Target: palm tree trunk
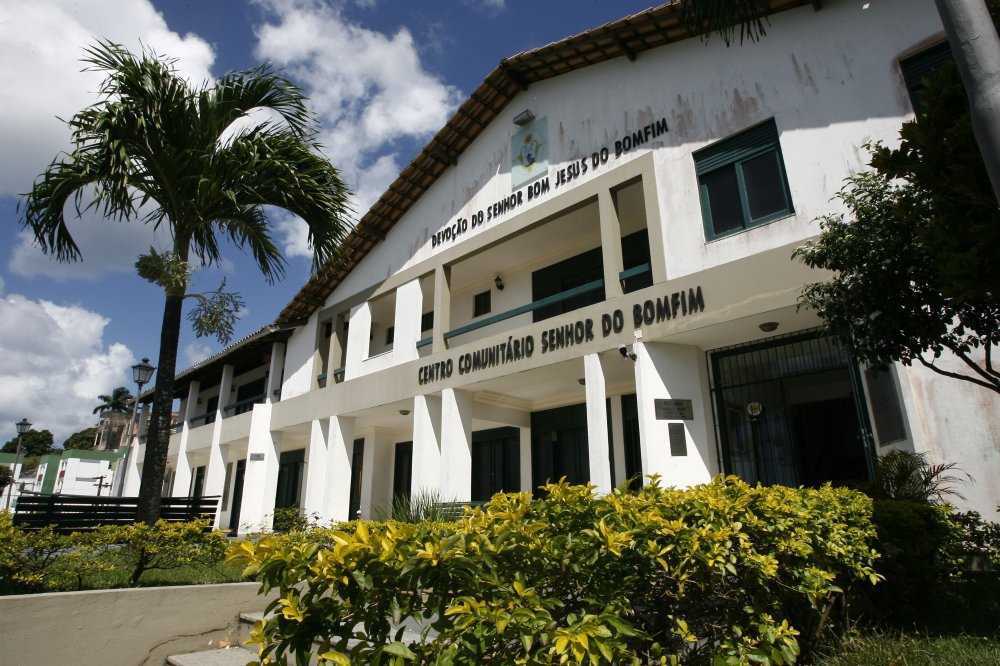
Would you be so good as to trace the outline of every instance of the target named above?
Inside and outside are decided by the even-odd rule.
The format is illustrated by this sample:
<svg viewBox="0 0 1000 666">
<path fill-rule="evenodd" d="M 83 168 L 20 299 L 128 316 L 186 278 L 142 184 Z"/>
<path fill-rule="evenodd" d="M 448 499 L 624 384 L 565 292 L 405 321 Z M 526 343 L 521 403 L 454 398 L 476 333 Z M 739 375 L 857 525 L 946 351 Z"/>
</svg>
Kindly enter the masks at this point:
<svg viewBox="0 0 1000 666">
<path fill-rule="evenodd" d="M 973 130 L 997 199 L 1000 203 L 1000 41 L 989 11 L 984 0 L 936 0 L 938 10 L 964 85 L 969 97 Z"/>
<path fill-rule="evenodd" d="M 171 421 L 174 383 L 184 295 L 167 293 L 165 303 L 160 338 L 160 346 L 150 426 L 147 433 L 146 447 L 138 497 L 138 520 L 151 524 L 160 518 L 160 500 L 171 431 Z"/>
</svg>

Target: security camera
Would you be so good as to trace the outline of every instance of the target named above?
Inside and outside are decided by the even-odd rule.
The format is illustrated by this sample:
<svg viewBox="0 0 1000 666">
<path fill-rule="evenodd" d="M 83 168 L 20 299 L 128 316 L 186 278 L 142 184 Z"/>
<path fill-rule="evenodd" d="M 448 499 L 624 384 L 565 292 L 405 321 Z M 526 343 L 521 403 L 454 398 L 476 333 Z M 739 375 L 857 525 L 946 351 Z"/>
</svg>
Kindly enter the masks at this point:
<svg viewBox="0 0 1000 666">
<path fill-rule="evenodd" d="M 619 352 L 624 359 L 629 360 L 636 361 L 637 356 L 634 352 L 630 352 L 625 344 L 619 344 L 618 348 Z"/>
</svg>

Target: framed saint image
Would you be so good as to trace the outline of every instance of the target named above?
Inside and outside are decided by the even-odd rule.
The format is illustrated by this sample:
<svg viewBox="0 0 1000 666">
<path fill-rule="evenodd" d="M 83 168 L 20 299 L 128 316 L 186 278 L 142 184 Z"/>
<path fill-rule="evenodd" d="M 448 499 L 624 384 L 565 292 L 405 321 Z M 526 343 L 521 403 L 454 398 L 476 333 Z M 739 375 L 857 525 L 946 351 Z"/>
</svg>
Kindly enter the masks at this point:
<svg viewBox="0 0 1000 666">
<path fill-rule="evenodd" d="M 548 141 L 547 118 L 539 118 L 522 128 L 512 136 L 511 153 L 511 185 L 512 191 L 546 174 L 548 169 Z"/>
</svg>

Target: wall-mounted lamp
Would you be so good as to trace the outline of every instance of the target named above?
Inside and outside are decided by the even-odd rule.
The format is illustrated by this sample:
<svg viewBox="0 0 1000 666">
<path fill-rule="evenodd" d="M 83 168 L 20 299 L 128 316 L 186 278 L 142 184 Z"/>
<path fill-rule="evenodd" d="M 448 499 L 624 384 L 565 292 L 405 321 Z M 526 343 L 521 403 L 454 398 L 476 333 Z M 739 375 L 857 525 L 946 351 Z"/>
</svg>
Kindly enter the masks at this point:
<svg viewBox="0 0 1000 666">
<path fill-rule="evenodd" d="M 772 322 L 764 322 L 759 325 L 759 329 L 763 332 L 769 333 L 775 331 L 778 327 L 780 323 L 771 321 Z"/>
<path fill-rule="evenodd" d="M 407 416 L 411 413 L 410 410 L 406 409 L 399 409 L 399 414 L 403 416 Z"/>
<path fill-rule="evenodd" d="M 503 291 L 504 289 L 504 284 L 502 279 L 498 274 L 495 278 L 494 283 L 498 291 Z"/>
<path fill-rule="evenodd" d="M 517 114 L 513 119 L 513 123 L 519 127 L 523 127 L 531 123 L 535 119 L 535 115 L 528 109 L 525 110 Z"/>
<path fill-rule="evenodd" d="M 578 383 L 582 386 L 586 384 L 586 382 L 585 378 L 579 378 L 578 381 Z"/>
<path fill-rule="evenodd" d="M 625 344 L 620 344 L 618 348 L 619 352 L 623 358 L 630 360 L 634 362 L 637 360 L 637 354 L 629 350 Z"/>
</svg>

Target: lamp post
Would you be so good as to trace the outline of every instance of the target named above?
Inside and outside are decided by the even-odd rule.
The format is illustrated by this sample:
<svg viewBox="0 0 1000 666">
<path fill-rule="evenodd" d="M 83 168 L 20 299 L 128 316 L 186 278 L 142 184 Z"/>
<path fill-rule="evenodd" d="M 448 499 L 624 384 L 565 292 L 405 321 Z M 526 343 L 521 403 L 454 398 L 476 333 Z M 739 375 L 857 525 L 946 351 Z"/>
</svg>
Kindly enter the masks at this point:
<svg viewBox="0 0 1000 666">
<path fill-rule="evenodd" d="M 31 428 L 32 424 L 26 418 L 22 418 L 22 420 L 15 423 L 18 436 L 14 465 L 12 471 L 12 482 L 8 490 L 6 501 L 6 509 L 10 508 L 11 499 L 13 492 L 17 485 L 17 481 L 19 476 L 18 469 L 19 459 L 21 451 L 21 446 L 23 435 Z"/>
<path fill-rule="evenodd" d="M 136 424 L 139 395 L 143 386 L 149 382 L 157 367 L 150 365 L 148 358 L 143 358 L 141 363 L 132 366 L 133 379 L 137 386 L 137 391 L 134 400 L 132 415 L 127 429 L 126 450 L 120 466 L 120 473 L 116 474 L 117 496 L 122 497 L 132 445 L 133 435 Z"/>
</svg>

